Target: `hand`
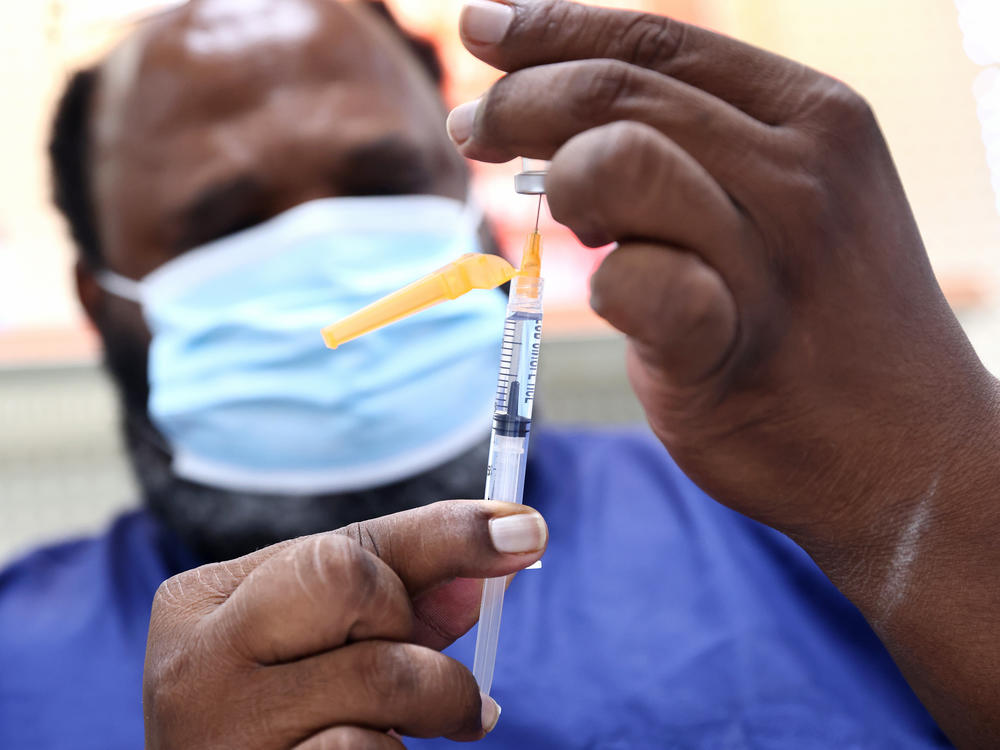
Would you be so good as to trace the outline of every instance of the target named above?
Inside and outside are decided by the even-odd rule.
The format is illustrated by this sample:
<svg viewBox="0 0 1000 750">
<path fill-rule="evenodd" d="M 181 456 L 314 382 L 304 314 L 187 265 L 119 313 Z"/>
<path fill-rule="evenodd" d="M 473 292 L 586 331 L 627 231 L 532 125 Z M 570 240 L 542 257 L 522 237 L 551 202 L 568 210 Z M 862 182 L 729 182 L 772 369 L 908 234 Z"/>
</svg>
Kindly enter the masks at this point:
<svg viewBox="0 0 1000 750">
<path fill-rule="evenodd" d="M 888 481 L 906 480 L 907 494 L 922 494 L 936 468 L 896 448 L 917 441 L 940 450 L 965 441 L 982 399 L 969 399 L 993 386 L 965 339 L 937 286 L 890 156 L 870 108 L 846 85 L 785 59 L 667 18 L 545 0 L 529 3 L 478 2 L 463 15 L 463 40 L 472 54 L 509 73 L 476 102 L 457 108 L 448 123 L 464 156 L 503 162 L 517 155 L 553 159 L 547 181 L 551 213 L 590 246 L 619 243 L 592 278 L 592 303 L 597 312 L 630 337 L 629 373 L 654 430 L 689 475 L 721 501 L 756 518 L 804 536 L 828 524 L 832 514 L 854 515 Z M 502 42 L 484 43 L 483 6 L 510 17 Z M 945 423 L 925 418 L 938 411 Z"/>
<path fill-rule="evenodd" d="M 169 579 L 158 589 L 153 606 L 144 678 L 144 710 L 148 749 L 237 747 L 252 749 L 402 748 L 390 730 L 421 737 L 442 735 L 457 740 L 476 740 L 494 727 L 499 714 L 495 702 L 480 694 L 470 671 L 438 651 L 470 628 L 478 616 L 481 579 L 513 573 L 540 559 L 548 538 L 542 516 L 529 508 L 503 503 L 452 500 L 369 521 L 332 532 L 281 543 L 233 561 L 200 567 Z"/>
<path fill-rule="evenodd" d="M 868 616 L 917 690 L 954 737 L 1000 737 L 1000 648 L 987 625 L 1000 615 L 999 503 L 1000 465 L 996 442 L 1000 388 L 978 360 L 938 288 L 887 147 L 867 103 L 847 86 L 804 66 L 727 38 L 654 15 L 589 7 L 555 0 L 468 1 L 460 25 L 467 49 L 507 74 L 478 99 L 453 111 L 448 129 L 464 156 L 502 162 L 518 155 L 552 160 L 546 188 L 552 215 L 590 246 L 619 243 L 592 278 L 592 306 L 629 337 L 628 372 L 653 429 L 686 473 L 720 502 L 793 535 Z"/>
</svg>

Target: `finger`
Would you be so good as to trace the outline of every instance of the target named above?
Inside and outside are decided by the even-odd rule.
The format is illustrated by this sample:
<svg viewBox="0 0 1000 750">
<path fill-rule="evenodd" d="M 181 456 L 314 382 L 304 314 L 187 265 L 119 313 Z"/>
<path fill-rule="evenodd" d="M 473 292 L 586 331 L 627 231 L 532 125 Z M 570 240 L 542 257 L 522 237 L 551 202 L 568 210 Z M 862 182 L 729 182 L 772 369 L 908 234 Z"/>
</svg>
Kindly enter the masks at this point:
<svg viewBox="0 0 1000 750">
<path fill-rule="evenodd" d="M 276 737 L 300 738 L 326 727 L 348 724 L 383 731 L 394 729 L 401 734 L 420 737 L 444 736 L 461 740 L 479 739 L 496 722 L 496 704 L 483 699 L 472 675 L 462 664 L 434 650 L 413 644 L 373 640 L 366 640 L 289 664 L 267 667 L 254 687 L 253 699 L 266 715 Z"/>
<path fill-rule="evenodd" d="M 503 162 L 518 156 L 549 159 L 564 142 L 583 131 L 619 120 L 642 122 L 667 135 L 703 165 L 729 191 L 737 190 L 756 170 L 754 165 L 778 138 L 778 133 L 724 102 L 686 84 L 636 66 L 613 60 L 586 60 L 537 67 L 515 72 L 499 80 L 482 99 L 456 108 L 448 118 L 448 130 L 464 156 L 483 161 Z"/>
<path fill-rule="evenodd" d="M 731 285 L 747 290 L 758 287 L 752 260 L 740 252 L 743 220 L 739 211 L 706 171 L 675 143 L 650 127 L 621 121 L 577 135 L 554 156 L 546 182 L 552 217 L 571 228 L 584 243 L 596 246 L 619 240 L 619 247 L 606 257 L 591 279 L 591 304 L 595 311 L 632 339 L 638 351 L 674 386 L 701 384 L 721 367 L 736 343 L 739 316 Z"/>
<path fill-rule="evenodd" d="M 220 638 L 220 647 L 234 649 L 242 658 L 265 665 L 286 662 L 364 638 L 407 640 L 412 636 L 414 618 L 409 599 L 457 577 L 483 578 L 514 573 L 540 558 L 547 540 L 547 527 L 538 512 L 524 506 L 480 501 L 450 501 L 358 523 L 332 533 L 305 538 L 281 549 L 255 568 L 229 598 L 203 621 L 206 637 Z M 472 626 L 475 611 L 461 598 L 453 608 L 418 612 L 422 632 L 453 633 L 452 640 Z"/>
<path fill-rule="evenodd" d="M 739 210 L 706 170 L 677 144 L 654 129 L 637 123 L 619 122 L 589 130 L 571 139 L 553 158 L 547 179 L 547 195 L 552 216 L 575 232 L 584 243 L 593 246 L 631 239 L 653 240 L 693 250 L 733 284 L 739 284 L 755 272 L 751 260 L 739 251 L 745 222 Z"/>
<path fill-rule="evenodd" d="M 209 615 L 222 605 L 250 573 L 273 556 L 298 543 L 299 538 L 278 543 L 245 556 L 231 560 L 203 565 L 183 572 L 163 582 L 153 604 L 154 612 L 158 609 L 183 607 L 188 614 Z"/>
<path fill-rule="evenodd" d="M 251 572 L 273 557 L 302 542 L 307 536 L 277 543 L 239 558 L 201 566 L 184 572 L 164 582 L 163 588 L 183 588 L 185 606 L 197 606 L 207 613 L 223 603 Z M 368 522 L 348 526 L 334 532 L 359 538 L 363 548 L 376 541 L 368 535 Z M 196 602 L 190 595 L 190 588 L 199 589 L 202 595 Z M 508 504 L 500 504 L 501 511 L 496 516 L 507 515 L 510 509 L 503 510 Z M 171 602 L 176 597 L 168 596 L 158 600 L 162 605 L 163 601 Z M 542 519 L 540 525 L 547 541 L 547 530 Z M 540 559 L 544 544 L 535 559 Z"/>
<path fill-rule="evenodd" d="M 424 545 L 433 545 L 433 532 L 429 530 L 423 535 L 407 536 L 402 545 L 393 539 L 401 534 L 392 528 L 396 520 L 391 516 L 361 525 L 346 529 L 394 565 L 413 597 L 414 628 L 410 640 L 437 649 L 443 649 L 470 629 L 478 619 L 483 578 L 512 573 L 514 562 L 519 570 L 539 558 L 542 552 L 519 553 L 515 551 L 546 544 L 547 530 L 541 517 L 533 510 L 507 503 L 491 503 L 480 501 L 452 501 L 423 509 L 422 521 L 431 525 L 450 524 L 458 531 L 460 544 L 448 543 L 448 553 L 431 560 Z M 483 547 L 481 516 L 482 512 L 495 513 L 485 525 L 493 552 Z M 492 565 L 490 558 L 499 554 L 511 560 L 502 568 L 486 568 L 481 565 Z M 459 530 L 467 526 L 472 529 L 464 534 Z"/>
<path fill-rule="evenodd" d="M 659 245 L 628 243 L 620 246 L 607 257 L 592 277 L 591 305 L 596 312 L 614 326 L 628 335 L 634 348 L 647 366 L 654 369 L 662 382 L 674 391 L 702 384 L 721 369 L 734 348 L 739 327 L 736 303 L 719 274 L 692 253 Z"/>
<path fill-rule="evenodd" d="M 443 649 L 469 630 L 478 620 L 484 581 L 480 579 L 457 578 L 423 594 L 413 602 L 414 618 L 413 642 L 439 650 Z"/>
<path fill-rule="evenodd" d="M 717 97 L 765 123 L 778 125 L 795 112 L 796 96 L 813 81 L 823 80 L 823 76 L 801 64 L 713 32 L 658 15 L 582 5 L 562 0 L 467 0 L 460 18 L 460 33 L 467 50 L 489 64 L 506 72 L 561 61 L 595 58 L 617 59 L 668 75 Z"/>
<path fill-rule="evenodd" d="M 203 621 L 203 627 L 246 660 L 265 665 L 290 661 L 357 640 L 375 638 L 399 640 L 409 639 L 413 626 L 413 617 L 407 593 L 398 577 L 388 565 L 347 537 L 331 533 L 308 537 L 274 555 L 251 572 L 225 603 Z"/>
<path fill-rule="evenodd" d="M 384 732 L 351 726 L 338 726 L 324 730 L 295 746 L 292 750 L 405 750 L 403 743 L 396 738 Z"/>
<path fill-rule="evenodd" d="M 349 536 L 389 565 L 400 578 L 412 598 L 454 578 L 485 578 L 503 576 L 520 570 L 541 558 L 548 539 L 547 526 L 538 512 L 526 506 L 501 502 L 457 500 L 442 502 L 348 526 L 337 532 Z"/>
</svg>

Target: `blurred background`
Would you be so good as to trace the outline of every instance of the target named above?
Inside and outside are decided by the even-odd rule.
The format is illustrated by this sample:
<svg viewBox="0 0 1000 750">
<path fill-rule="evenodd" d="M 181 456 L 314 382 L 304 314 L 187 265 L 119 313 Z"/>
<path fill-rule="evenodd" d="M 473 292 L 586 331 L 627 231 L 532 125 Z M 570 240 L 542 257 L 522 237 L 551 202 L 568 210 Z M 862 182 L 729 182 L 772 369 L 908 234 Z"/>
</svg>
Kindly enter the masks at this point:
<svg viewBox="0 0 1000 750">
<path fill-rule="evenodd" d="M 7 102 L 0 126 L 0 334 L 0 561 L 49 539 L 97 530 L 115 513 L 135 503 L 134 487 L 121 451 L 114 394 L 101 371 L 98 345 L 75 302 L 72 286 L 72 252 L 66 232 L 50 203 L 45 148 L 53 105 L 70 71 L 94 58 L 141 17 L 172 5 L 134 0 L 37 0 L 27 3 L 4 3 L 0 13 L 0 88 Z M 800 60 L 845 80 L 873 104 L 894 154 L 941 284 L 988 368 L 1000 373 L 1000 201 L 995 187 L 1000 185 L 1000 3 L 990 0 L 621 0 L 601 4 L 656 11 L 727 33 Z M 622 366 L 623 341 L 587 310 L 587 280 L 600 256 L 579 246 L 568 233 L 545 221 L 547 279 L 546 340 L 539 380 L 544 419 L 563 422 L 634 422 L 642 415 L 629 391 Z M 477 97 L 497 75 L 463 51 L 455 33 L 461 0 L 395 0 L 388 3 L 408 27 L 437 42 L 447 70 L 446 95 L 451 105 Z M 514 164 L 476 167 L 476 195 L 497 223 L 506 249 L 516 253 L 534 215 L 534 200 L 513 193 Z"/>
</svg>

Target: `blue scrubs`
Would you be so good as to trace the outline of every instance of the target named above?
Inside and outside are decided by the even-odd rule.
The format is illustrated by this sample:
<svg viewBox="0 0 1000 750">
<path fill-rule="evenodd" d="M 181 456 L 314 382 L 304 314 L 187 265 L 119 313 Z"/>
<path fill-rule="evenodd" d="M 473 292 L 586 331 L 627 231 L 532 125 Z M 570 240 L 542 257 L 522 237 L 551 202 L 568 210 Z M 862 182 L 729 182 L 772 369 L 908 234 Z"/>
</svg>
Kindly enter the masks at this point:
<svg viewBox="0 0 1000 750">
<path fill-rule="evenodd" d="M 539 431 L 533 438 L 525 501 L 545 514 L 551 532 L 543 569 L 521 573 L 506 596 L 493 695 L 504 708 L 500 723 L 482 748 L 702 748 L 720 750 L 751 748 L 925 748 L 949 746 L 857 611 L 790 540 L 713 502 L 683 475 L 653 438 L 643 431 Z M 160 581 L 198 562 L 147 514 L 141 511 L 121 517 L 105 535 L 36 551 L 0 572 L 0 749 L 142 748 L 141 679 L 150 603 Z M 471 665 L 475 631 L 448 650 L 456 658 Z M 443 740 L 406 740 L 409 748 L 456 747 Z"/>
</svg>

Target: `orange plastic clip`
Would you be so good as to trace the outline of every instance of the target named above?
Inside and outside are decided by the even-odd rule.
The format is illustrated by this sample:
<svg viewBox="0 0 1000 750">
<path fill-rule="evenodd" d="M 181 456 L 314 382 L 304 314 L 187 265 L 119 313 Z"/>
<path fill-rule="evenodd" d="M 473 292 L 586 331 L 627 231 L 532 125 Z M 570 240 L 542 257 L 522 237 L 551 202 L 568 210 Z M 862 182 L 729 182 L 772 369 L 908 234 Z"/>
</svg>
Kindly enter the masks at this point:
<svg viewBox="0 0 1000 750">
<path fill-rule="evenodd" d="M 449 299 L 454 299 L 474 289 L 493 289 L 509 281 L 518 273 L 511 264 L 499 256 L 479 253 L 467 253 L 457 260 L 397 291 L 322 329 L 322 335 L 327 347 L 333 348 L 376 329 Z"/>
</svg>

